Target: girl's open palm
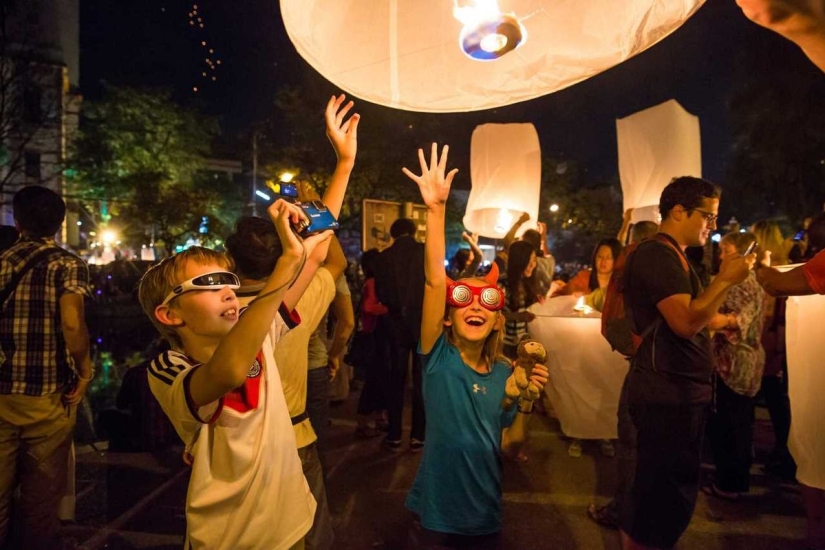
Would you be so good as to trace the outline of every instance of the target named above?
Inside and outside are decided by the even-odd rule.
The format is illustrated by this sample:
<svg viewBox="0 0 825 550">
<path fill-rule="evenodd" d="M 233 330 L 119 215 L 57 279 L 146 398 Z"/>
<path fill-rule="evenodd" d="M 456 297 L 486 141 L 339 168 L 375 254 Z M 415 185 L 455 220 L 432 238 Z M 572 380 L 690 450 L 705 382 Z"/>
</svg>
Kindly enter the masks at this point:
<svg viewBox="0 0 825 550">
<path fill-rule="evenodd" d="M 427 207 L 443 206 L 447 202 L 452 181 L 458 169 L 454 169 L 445 175 L 449 146 L 445 145 L 442 150 L 440 160 L 438 156 L 437 144 L 433 142 L 429 166 L 426 160 L 423 150 L 419 148 L 418 153 L 422 175 L 416 175 L 406 168 L 402 168 L 403 173 L 418 184 L 423 201 Z"/>
</svg>

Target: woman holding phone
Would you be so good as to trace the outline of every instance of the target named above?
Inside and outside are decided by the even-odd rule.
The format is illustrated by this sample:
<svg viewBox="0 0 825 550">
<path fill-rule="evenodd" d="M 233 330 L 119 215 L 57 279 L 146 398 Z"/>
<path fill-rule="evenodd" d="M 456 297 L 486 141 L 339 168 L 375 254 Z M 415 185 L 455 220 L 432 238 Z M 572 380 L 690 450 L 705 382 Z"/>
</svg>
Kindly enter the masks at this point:
<svg viewBox="0 0 825 550">
<path fill-rule="evenodd" d="M 753 398 L 759 390 L 765 363 L 765 354 L 761 342 L 763 315 L 764 293 L 752 270 L 748 278 L 731 289 L 723 305 L 707 326 L 714 332 L 713 348 L 717 366 L 713 379 L 714 393 L 708 431 L 716 467 L 715 480 L 701 489 L 707 494 L 725 500 L 737 500 L 741 494 L 749 492 L 749 473 L 752 457 Z M 737 233 L 726 234 L 720 242 L 720 260 L 737 254 L 748 255 L 757 242 L 753 233 Z"/>
</svg>

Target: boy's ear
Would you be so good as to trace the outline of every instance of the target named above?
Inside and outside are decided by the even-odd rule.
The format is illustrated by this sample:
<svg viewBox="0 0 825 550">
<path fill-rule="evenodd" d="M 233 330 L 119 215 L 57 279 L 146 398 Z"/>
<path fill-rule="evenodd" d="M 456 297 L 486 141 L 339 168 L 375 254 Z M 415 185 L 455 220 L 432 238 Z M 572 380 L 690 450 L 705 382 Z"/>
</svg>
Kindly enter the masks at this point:
<svg viewBox="0 0 825 550">
<path fill-rule="evenodd" d="M 166 305 L 160 305 L 155 308 L 154 314 L 156 319 L 162 324 L 173 327 L 180 327 L 184 325 L 184 321 L 176 310 Z"/>
</svg>

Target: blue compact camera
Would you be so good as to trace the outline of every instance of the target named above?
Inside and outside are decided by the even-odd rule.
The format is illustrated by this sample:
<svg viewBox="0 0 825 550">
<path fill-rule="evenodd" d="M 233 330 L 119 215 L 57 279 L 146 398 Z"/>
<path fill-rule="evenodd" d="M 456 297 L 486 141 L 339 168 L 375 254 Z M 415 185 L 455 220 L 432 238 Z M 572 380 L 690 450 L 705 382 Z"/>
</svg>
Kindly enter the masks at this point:
<svg viewBox="0 0 825 550">
<path fill-rule="evenodd" d="M 306 203 L 296 203 L 304 212 L 309 221 L 303 220 L 294 226 L 295 230 L 300 236 L 305 237 L 327 230 L 338 230 L 339 224 L 326 206 L 320 201 L 313 201 Z"/>
</svg>

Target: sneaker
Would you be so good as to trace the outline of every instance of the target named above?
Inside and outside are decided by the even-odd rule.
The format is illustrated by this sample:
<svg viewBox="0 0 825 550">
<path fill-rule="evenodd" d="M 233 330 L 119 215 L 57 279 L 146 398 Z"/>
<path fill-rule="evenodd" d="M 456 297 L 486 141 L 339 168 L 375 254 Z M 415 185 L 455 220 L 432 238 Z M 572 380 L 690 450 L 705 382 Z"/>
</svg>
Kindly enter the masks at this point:
<svg viewBox="0 0 825 550">
<path fill-rule="evenodd" d="M 388 449 L 396 452 L 401 450 L 402 440 L 392 440 L 385 438 L 382 442 L 383 446 Z"/>
<path fill-rule="evenodd" d="M 603 456 L 608 457 L 615 457 L 615 447 L 609 439 L 606 439 L 601 441 L 600 447 L 600 451 Z"/>
<path fill-rule="evenodd" d="M 568 448 L 568 455 L 571 457 L 578 458 L 582 456 L 582 447 L 580 439 L 573 439 Z"/>
<path fill-rule="evenodd" d="M 424 441 L 413 438 L 410 442 L 410 448 L 409 446 L 410 452 L 416 453 L 422 450 L 424 446 Z"/>
</svg>

